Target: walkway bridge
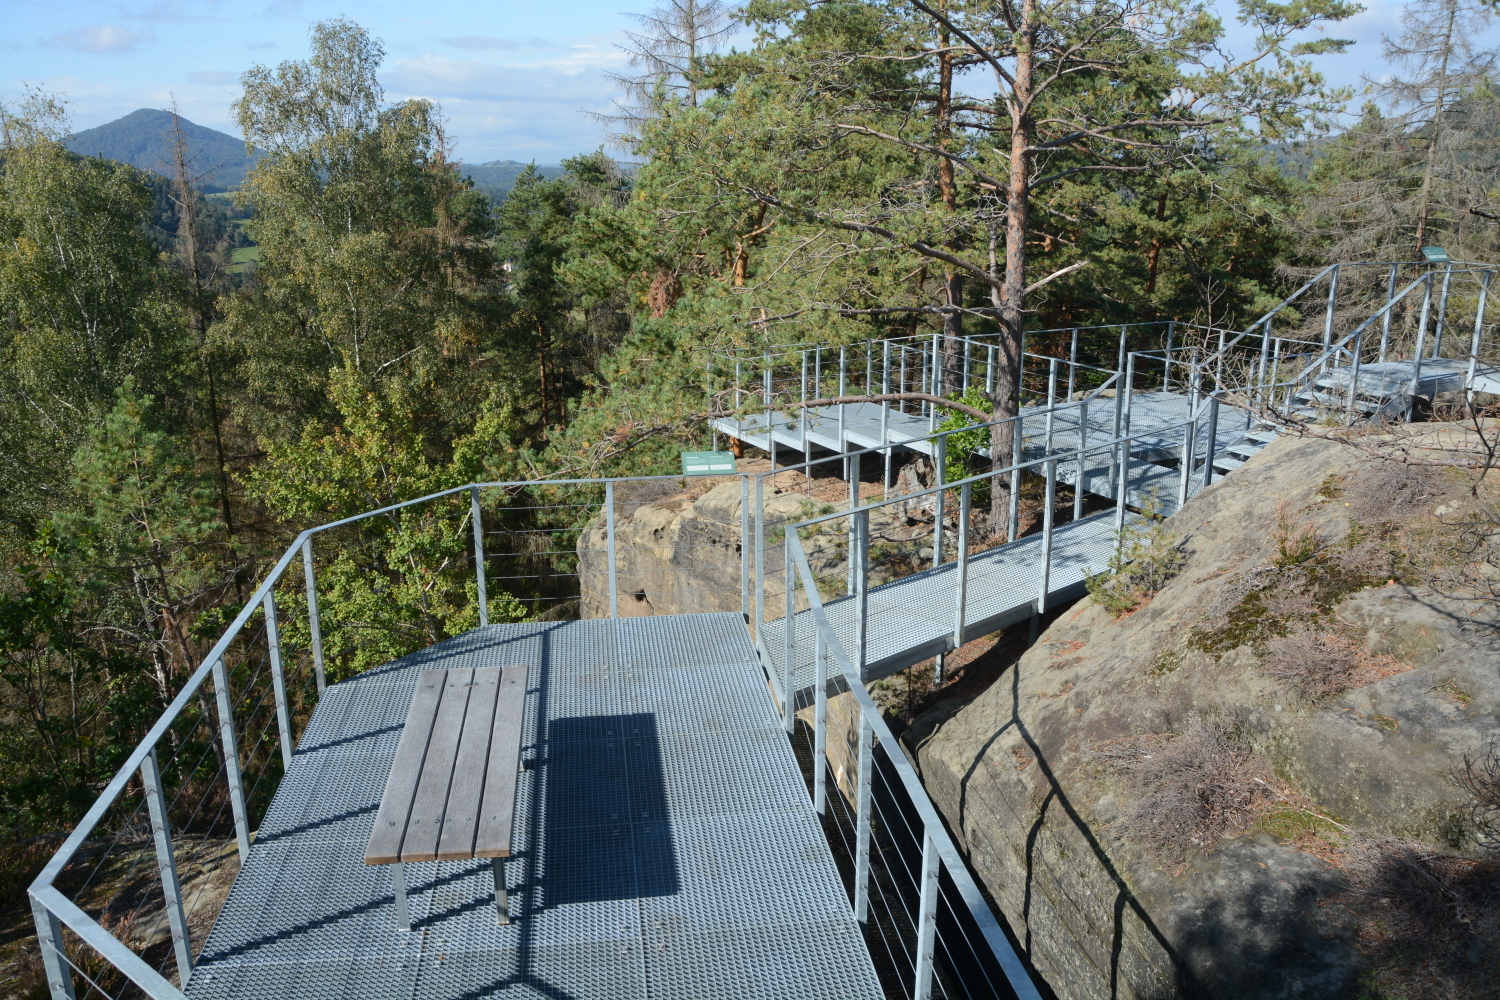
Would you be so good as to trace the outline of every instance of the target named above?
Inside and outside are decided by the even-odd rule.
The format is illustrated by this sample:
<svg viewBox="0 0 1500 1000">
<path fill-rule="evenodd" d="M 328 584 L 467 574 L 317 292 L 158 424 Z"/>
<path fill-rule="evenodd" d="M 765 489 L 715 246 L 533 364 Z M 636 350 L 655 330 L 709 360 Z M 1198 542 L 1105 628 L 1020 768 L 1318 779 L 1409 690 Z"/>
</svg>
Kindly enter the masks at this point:
<svg viewBox="0 0 1500 1000">
<path fill-rule="evenodd" d="M 1031 334 L 1010 461 L 996 469 L 976 428 L 943 428 L 929 406 L 792 406 L 830 393 L 955 392 L 989 381 L 995 350 L 984 338 L 869 343 L 724 361 L 719 389 L 740 406 L 715 429 L 772 453 L 772 471 L 742 472 L 711 557 L 739 552 L 739 584 L 718 589 L 688 575 L 670 581 L 711 613 L 622 619 L 616 568 L 626 546 L 616 521 L 641 492 L 677 490 L 678 477 L 473 484 L 303 532 L 277 563 L 29 889 L 51 996 L 190 998 L 404 997 L 1037 997 L 1039 993 L 866 689 L 868 681 L 954 649 L 1080 595 L 1087 575 L 1103 571 L 1123 532 L 1176 508 L 1295 421 L 1401 417 L 1441 390 L 1500 390 L 1485 334 L 1486 268 L 1429 270 L 1398 291 L 1392 264 L 1382 302 L 1370 303 L 1371 272 L 1330 267 L 1244 332 L 1161 323 Z M 514 924 L 498 926 L 483 861 L 412 865 L 412 931 L 395 930 L 389 876 L 359 863 L 417 674 L 423 667 L 519 664 L 530 669 L 514 863 L 507 866 Z M 469 566 L 473 609 L 449 638 L 430 621 L 360 622 L 319 587 L 319 572 L 342 547 L 397 545 L 409 529 L 456 547 L 443 565 Z M 534 575 L 564 581 L 562 600 L 519 624 L 490 624 L 487 584 Z M 835 775 L 828 762 L 828 697 L 850 698 L 857 743 L 852 773 Z M 551 567 L 602 530 L 605 570 L 574 576 Z M 562 620 L 588 589 L 608 620 Z M 895 475 L 916 454 L 935 459 L 929 483 Z M 850 491 L 847 506 L 824 501 L 830 469 Z M 798 514 L 767 516 L 767 496 L 793 501 Z M 381 660 L 369 632 L 410 652 Z M 1321 332 L 1307 333 L 1317 298 L 1326 302 Z"/>
</svg>

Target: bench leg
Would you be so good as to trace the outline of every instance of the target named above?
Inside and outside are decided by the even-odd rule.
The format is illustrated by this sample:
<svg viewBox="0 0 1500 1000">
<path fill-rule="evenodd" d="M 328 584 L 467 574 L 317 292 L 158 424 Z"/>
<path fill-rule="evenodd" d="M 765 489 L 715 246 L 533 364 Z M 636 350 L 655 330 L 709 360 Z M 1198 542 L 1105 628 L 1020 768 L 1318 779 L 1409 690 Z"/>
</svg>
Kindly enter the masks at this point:
<svg viewBox="0 0 1500 1000">
<path fill-rule="evenodd" d="M 491 866 L 494 883 L 496 904 L 498 913 L 498 924 L 507 925 L 511 922 L 508 910 L 508 901 L 503 858 L 491 858 Z"/>
<path fill-rule="evenodd" d="M 400 929 L 409 931 L 411 927 L 404 869 L 404 863 L 396 862 L 392 865 L 394 886 L 396 926 Z"/>
</svg>

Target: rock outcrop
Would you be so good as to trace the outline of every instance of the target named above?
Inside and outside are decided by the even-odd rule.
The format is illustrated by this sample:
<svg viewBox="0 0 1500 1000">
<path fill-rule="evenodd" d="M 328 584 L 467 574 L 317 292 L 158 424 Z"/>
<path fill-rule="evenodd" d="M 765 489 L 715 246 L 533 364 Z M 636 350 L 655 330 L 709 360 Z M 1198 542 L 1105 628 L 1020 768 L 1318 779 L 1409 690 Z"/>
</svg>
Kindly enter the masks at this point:
<svg viewBox="0 0 1500 1000">
<path fill-rule="evenodd" d="M 741 610 L 741 481 L 736 478 L 715 477 L 689 481 L 684 490 L 665 489 L 661 495 L 618 499 L 615 528 L 617 606 L 622 617 Z M 784 525 L 847 507 L 849 483 L 836 478 L 809 479 L 796 472 L 781 472 L 765 481 L 763 502 L 766 546 L 763 599 L 767 621 L 781 617 L 784 607 L 784 556 L 781 540 Z M 871 532 L 884 546 L 884 554 L 871 569 L 872 586 L 912 569 L 907 563 L 932 549 L 921 550 L 921 539 L 930 536 L 930 511 L 925 524 L 919 523 L 923 513 L 914 503 L 912 511 L 887 507 L 871 514 Z M 577 541 L 581 618 L 601 618 L 609 615 L 608 536 L 603 514 L 590 522 Z M 803 546 L 826 599 L 843 592 L 847 573 L 847 521 L 840 520 L 803 535 Z M 738 461 L 741 472 L 769 471 L 769 463 L 762 458 Z M 861 495 L 867 502 L 884 494 L 878 483 L 861 483 Z M 806 599 L 799 595 L 798 610 L 806 608 Z M 750 509 L 753 533 L 754 499 Z M 902 545 L 907 535 L 916 540 Z"/>
<path fill-rule="evenodd" d="M 939 704 L 904 734 L 930 792 L 1039 972 L 1065 1000 L 1188 997 L 1496 996 L 1490 975 L 1500 957 L 1495 918 L 1500 882 L 1476 843 L 1470 797 L 1453 773 L 1500 728 L 1500 645 L 1490 604 L 1449 600 L 1424 587 L 1423 567 L 1440 560 L 1467 487 L 1451 470 L 1415 475 L 1336 443 L 1282 438 L 1166 522 L 1175 575 L 1147 604 L 1118 618 L 1091 599 L 1064 611 L 1013 668 L 967 704 Z M 1391 880 L 1403 857 L 1421 874 L 1458 872 L 1425 902 L 1408 900 Z"/>
</svg>

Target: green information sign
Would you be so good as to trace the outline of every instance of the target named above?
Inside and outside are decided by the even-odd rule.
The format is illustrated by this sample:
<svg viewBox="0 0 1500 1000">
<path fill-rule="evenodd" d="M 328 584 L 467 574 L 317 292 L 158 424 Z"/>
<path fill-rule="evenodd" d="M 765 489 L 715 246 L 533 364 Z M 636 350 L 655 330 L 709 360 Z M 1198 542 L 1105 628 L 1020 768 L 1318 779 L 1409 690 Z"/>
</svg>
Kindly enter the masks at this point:
<svg viewBox="0 0 1500 1000">
<path fill-rule="evenodd" d="M 1438 263 L 1442 263 L 1451 262 L 1451 258 L 1445 249 L 1441 247 L 1432 246 L 1422 247 L 1422 252 L 1427 262 Z"/>
<path fill-rule="evenodd" d="M 698 476 L 732 474 L 736 472 L 736 466 L 733 454 L 728 451 L 686 451 L 681 453 L 683 472 L 684 476 Z"/>
</svg>

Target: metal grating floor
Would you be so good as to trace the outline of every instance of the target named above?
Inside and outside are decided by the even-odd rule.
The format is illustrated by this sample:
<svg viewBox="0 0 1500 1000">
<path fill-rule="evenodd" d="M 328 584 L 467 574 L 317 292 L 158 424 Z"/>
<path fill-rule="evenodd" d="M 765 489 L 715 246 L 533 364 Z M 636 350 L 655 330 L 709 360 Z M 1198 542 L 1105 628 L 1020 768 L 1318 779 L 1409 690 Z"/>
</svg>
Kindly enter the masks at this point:
<svg viewBox="0 0 1500 1000">
<path fill-rule="evenodd" d="M 700 615 L 496 626 L 478 629 L 326 689 L 201 955 L 187 991 L 192 1000 L 534 998 L 880 998 L 884 997 L 740 614 Z M 506 867 L 514 924 L 497 925 L 487 862 L 439 862 L 407 865 L 413 931 L 395 929 L 390 868 L 365 866 L 361 858 L 419 671 L 427 666 L 498 665 L 520 662 L 531 666 L 514 857 Z"/>
</svg>

